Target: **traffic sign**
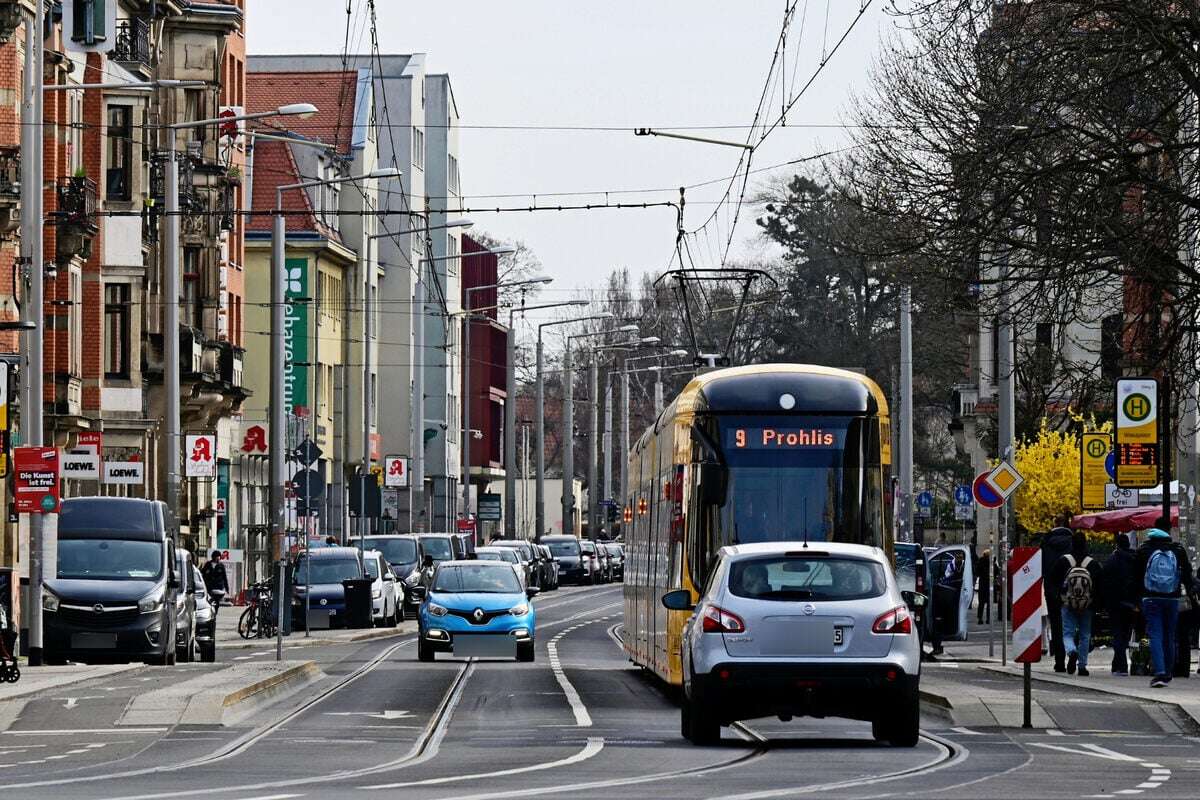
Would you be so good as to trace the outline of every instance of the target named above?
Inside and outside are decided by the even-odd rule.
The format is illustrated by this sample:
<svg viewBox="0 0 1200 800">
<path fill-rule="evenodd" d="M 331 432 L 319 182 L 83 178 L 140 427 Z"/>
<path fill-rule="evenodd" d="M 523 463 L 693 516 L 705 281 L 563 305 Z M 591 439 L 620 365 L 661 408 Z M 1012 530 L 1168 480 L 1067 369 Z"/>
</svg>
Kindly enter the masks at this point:
<svg viewBox="0 0 1200 800">
<path fill-rule="evenodd" d="M 377 485 L 382 488 L 385 484 L 384 469 L 382 465 L 370 465 L 369 470 L 370 474 L 375 477 Z"/>
<path fill-rule="evenodd" d="M 1124 489 L 1112 483 L 1108 483 L 1105 490 L 1106 500 L 1106 508 L 1114 509 L 1125 508 L 1136 508 L 1140 503 L 1140 492 L 1136 489 Z"/>
<path fill-rule="evenodd" d="M 307 503 L 319 499 L 324 496 L 325 486 L 320 474 L 315 470 L 305 468 L 296 472 L 291 481 L 293 490 L 298 499 Z"/>
<path fill-rule="evenodd" d="M 185 477 L 192 478 L 216 478 L 216 435 L 212 434 L 186 435 L 185 464 Z"/>
<path fill-rule="evenodd" d="M 408 486 L 408 461 L 406 457 L 400 456 L 387 456 L 384 460 L 384 483 L 387 488 L 403 488 Z"/>
<path fill-rule="evenodd" d="M 369 473 L 364 474 L 361 470 L 350 479 L 349 506 L 349 516 L 357 518 L 379 518 L 382 514 L 382 491 L 376 478 Z"/>
<path fill-rule="evenodd" d="M 1041 615 L 1043 588 L 1040 547 L 1014 547 L 1010 570 L 1012 578 L 1013 593 L 1012 612 L 1014 660 L 1019 663 L 1036 663 L 1042 659 L 1042 620 Z"/>
<path fill-rule="evenodd" d="M 972 485 L 972 491 L 976 502 L 985 508 L 992 509 L 998 508 L 1004 504 L 1004 498 L 987 482 L 990 472 L 983 472 L 976 477 Z"/>
<path fill-rule="evenodd" d="M 955 486 L 954 495 L 956 505 L 971 505 L 973 502 L 973 496 L 969 485 L 964 484 Z"/>
<path fill-rule="evenodd" d="M 931 511 L 933 503 L 933 493 L 929 491 L 923 491 L 917 495 L 915 503 L 917 514 L 923 518 L 927 518 L 931 516 Z"/>
<path fill-rule="evenodd" d="M 1157 420 L 1158 382 L 1151 378 L 1131 378 L 1117 380 L 1115 395 L 1116 401 L 1116 470 L 1115 483 L 1124 488 L 1151 488 L 1159 484 L 1159 456 L 1160 446 Z"/>
<path fill-rule="evenodd" d="M 60 506 L 60 492 L 59 488 L 60 466 L 59 451 L 52 447 L 17 447 L 13 451 L 15 481 L 14 486 L 14 506 L 16 513 L 29 513 L 33 514 L 56 513 Z"/>
<path fill-rule="evenodd" d="M 971 521 L 974 517 L 974 504 L 955 504 L 955 519 L 958 521 Z"/>
<path fill-rule="evenodd" d="M 997 494 L 1006 500 L 1020 487 L 1024 480 L 1023 476 L 1010 464 L 1006 461 L 1001 461 L 988 475 L 986 481 Z"/>
<path fill-rule="evenodd" d="M 1111 437 L 1108 433 L 1092 432 L 1084 432 L 1080 440 L 1080 472 L 1081 476 L 1080 489 L 1081 505 L 1084 510 L 1098 510 L 1107 507 L 1105 487 L 1110 481 L 1106 466 L 1111 448 Z"/>
<path fill-rule="evenodd" d="M 322 457 L 322 451 L 311 439 L 305 438 L 298 446 L 295 451 L 295 456 L 296 460 L 306 467 L 310 466 Z"/>
</svg>

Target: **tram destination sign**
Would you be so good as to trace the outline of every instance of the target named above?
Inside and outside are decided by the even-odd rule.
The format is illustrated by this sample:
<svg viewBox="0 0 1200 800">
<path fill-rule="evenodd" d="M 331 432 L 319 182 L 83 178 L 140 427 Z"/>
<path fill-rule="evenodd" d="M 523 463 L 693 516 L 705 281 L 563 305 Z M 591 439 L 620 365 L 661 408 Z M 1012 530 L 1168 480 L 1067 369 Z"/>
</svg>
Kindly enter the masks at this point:
<svg viewBox="0 0 1200 800">
<path fill-rule="evenodd" d="M 790 450 L 831 449 L 840 448 L 843 443 L 845 431 L 837 429 L 809 428 L 782 428 L 764 427 L 758 428 L 737 427 L 726 429 L 725 447 L 729 449 L 742 450 Z"/>
</svg>

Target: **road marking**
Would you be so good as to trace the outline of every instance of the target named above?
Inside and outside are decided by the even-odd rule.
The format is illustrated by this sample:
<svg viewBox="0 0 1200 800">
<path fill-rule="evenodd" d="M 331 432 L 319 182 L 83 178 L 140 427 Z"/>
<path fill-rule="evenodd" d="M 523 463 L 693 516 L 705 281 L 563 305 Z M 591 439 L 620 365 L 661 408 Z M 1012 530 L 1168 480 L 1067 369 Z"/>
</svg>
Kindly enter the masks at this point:
<svg viewBox="0 0 1200 800">
<path fill-rule="evenodd" d="M 604 739 L 600 737 L 589 737 L 584 748 L 571 756 L 552 762 L 544 762 L 522 767 L 468 775 L 460 775 L 407 782 L 363 786 L 358 788 L 372 790 L 444 784 L 463 781 L 507 776 L 563 767 L 582 762 L 600 753 L 604 746 Z"/>
<path fill-rule="evenodd" d="M 1055 729 L 1048 729 L 1044 732 L 1050 736 L 1064 737 L 1068 735 L 1061 730 Z"/>
<path fill-rule="evenodd" d="M 1034 742 L 1032 746 L 1073 754 L 1126 762 L 1140 762 L 1138 758 L 1118 753 L 1095 744 L 1083 744 L 1077 747 Z"/>
<path fill-rule="evenodd" d="M 143 728 L 99 729 L 42 730 L 12 730 L 0 731 L 0 734 L 21 736 L 25 735 L 34 736 L 60 736 L 84 734 L 93 735 L 107 735 L 116 734 L 121 735 L 131 733 L 159 733 L 167 731 L 167 727 L 145 727 Z"/>
<path fill-rule="evenodd" d="M 365 716 L 387 720 L 396 719 L 407 718 L 412 716 L 412 712 L 405 710 L 385 710 L 381 712 L 376 712 L 365 711 L 357 712 L 324 712 L 325 715 L 340 716 Z"/>
<path fill-rule="evenodd" d="M 981 732 L 977 732 L 964 727 L 956 727 L 949 729 L 958 733 L 964 735 L 981 736 L 988 735 Z"/>
<path fill-rule="evenodd" d="M 552 672 L 563 691 L 570 706 L 578 727 L 591 727 L 593 723 L 590 715 L 573 684 L 568 679 L 562 667 L 557 650 L 557 642 L 574 628 L 568 628 L 555 636 L 547 645 L 548 656 Z"/>
<path fill-rule="evenodd" d="M 286 800 L 305 796 L 302 794 L 277 794 L 273 795 L 266 795 L 247 798 L 241 798 L 238 800 Z"/>
</svg>

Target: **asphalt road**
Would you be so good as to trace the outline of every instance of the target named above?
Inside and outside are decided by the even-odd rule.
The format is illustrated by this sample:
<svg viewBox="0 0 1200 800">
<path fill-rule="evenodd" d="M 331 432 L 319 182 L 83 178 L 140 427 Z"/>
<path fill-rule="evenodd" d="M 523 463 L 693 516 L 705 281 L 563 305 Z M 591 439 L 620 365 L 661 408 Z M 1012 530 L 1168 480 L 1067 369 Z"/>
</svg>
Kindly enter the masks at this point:
<svg viewBox="0 0 1200 800">
<path fill-rule="evenodd" d="M 296 648 L 288 657 L 316 658 L 327 676 L 318 683 L 255 714 L 237 726 L 114 727 L 130 697 L 173 680 L 170 669 L 145 669 L 49 693 L 31 702 L 0 737 L 0 780 L 14 798 L 123 798 L 216 797 L 222 800 L 283 800 L 380 796 L 436 799 L 556 797 L 589 798 L 765 798 L 819 795 L 841 798 L 1067 798 L 1098 797 L 1193 798 L 1200 794 L 1200 736 L 1184 722 L 1151 707 L 1069 688 L 1039 688 L 1039 699 L 1059 727 L 1032 731 L 958 728 L 933 716 L 924 720 L 925 736 L 914 750 L 893 749 L 873 743 L 868 724 L 838 720 L 758 720 L 726 731 L 719 747 L 695 748 L 679 737 L 679 713 L 661 687 L 627 662 L 616 643 L 621 587 L 567 589 L 538 598 L 538 652 L 535 664 L 439 659 L 435 664 L 418 664 L 411 635 L 339 646 Z M 1007 677 L 936 665 L 964 687 L 1004 688 Z M 266 648 L 236 654 L 268 659 L 274 653 Z"/>
</svg>

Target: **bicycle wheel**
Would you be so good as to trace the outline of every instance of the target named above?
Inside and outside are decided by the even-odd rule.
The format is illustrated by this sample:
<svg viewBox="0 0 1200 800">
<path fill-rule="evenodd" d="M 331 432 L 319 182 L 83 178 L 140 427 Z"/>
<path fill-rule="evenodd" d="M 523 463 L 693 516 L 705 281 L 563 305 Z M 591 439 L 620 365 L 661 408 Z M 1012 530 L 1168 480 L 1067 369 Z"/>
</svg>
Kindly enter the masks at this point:
<svg viewBox="0 0 1200 800">
<path fill-rule="evenodd" d="M 257 606 L 251 605 L 243 611 L 239 619 L 238 626 L 238 633 L 244 639 L 250 639 L 254 637 L 257 627 Z"/>
</svg>

